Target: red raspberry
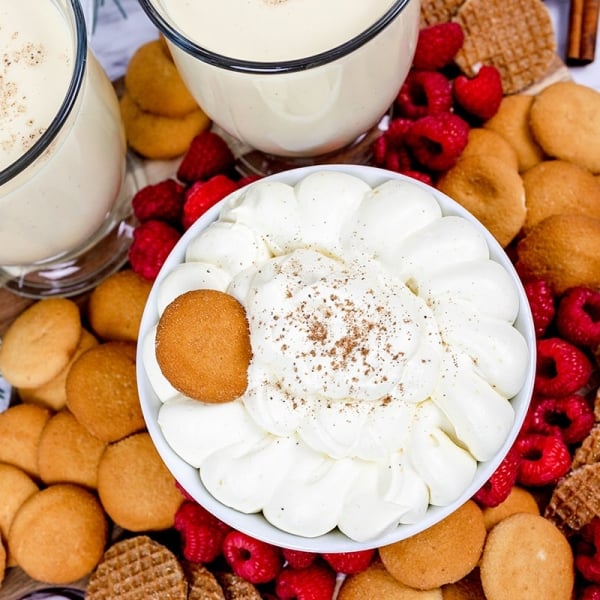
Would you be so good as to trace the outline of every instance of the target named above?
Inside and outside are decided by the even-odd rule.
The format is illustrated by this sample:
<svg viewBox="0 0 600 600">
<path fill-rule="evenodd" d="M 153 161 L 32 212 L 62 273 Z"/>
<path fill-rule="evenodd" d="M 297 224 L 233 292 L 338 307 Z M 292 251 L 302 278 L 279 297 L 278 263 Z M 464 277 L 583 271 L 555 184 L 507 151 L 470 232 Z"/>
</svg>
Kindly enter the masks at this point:
<svg viewBox="0 0 600 600">
<path fill-rule="evenodd" d="M 231 528 L 193 501 L 185 500 L 175 514 L 174 527 L 180 534 L 182 540 L 184 557 L 191 562 L 200 563 L 210 563 L 220 555 L 223 542 L 227 533 Z"/>
<path fill-rule="evenodd" d="M 313 564 L 317 555 L 313 552 L 308 552 L 283 548 L 282 551 L 283 556 L 286 562 L 286 566 L 297 569 L 307 567 Z"/>
<path fill-rule="evenodd" d="M 596 517 L 582 529 L 580 533 L 580 537 L 574 546 L 575 560 L 575 567 L 587 582 L 600 584 L 600 518 Z"/>
<path fill-rule="evenodd" d="M 483 65 L 474 77 L 470 78 L 464 75 L 457 76 L 454 81 L 454 99 L 457 105 L 470 115 L 478 119 L 487 120 L 494 116 L 498 110 L 503 97 L 503 92 L 501 76 L 497 68 L 493 66 Z"/>
<path fill-rule="evenodd" d="M 596 585 L 592 584 L 593 585 L 588 585 L 584 587 L 582 592 L 580 596 L 579 595 L 580 600 L 600 600 L 600 585 Z"/>
<path fill-rule="evenodd" d="M 517 480 L 521 485 L 537 487 L 555 483 L 568 472 L 571 464 L 571 458 L 568 448 L 560 437 L 553 435 L 546 435 L 534 433 L 527 433 L 520 436 L 514 444 L 521 457 L 518 471 Z"/>
<path fill-rule="evenodd" d="M 133 211 L 139 222 L 144 222 L 152 219 L 163 220 L 175 226 L 179 224 L 182 212 L 184 197 L 184 186 L 173 179 L 170 178 L 154 184 L 148 185 L 142 188 L 136 193 L 132 199 L 132 205 Z"/>
<path fill-rule="evenodd" d="M 436 71 L 429 71 L 411 70 L 408 75 L 400 90 L 396 100 L 396 105 L 400 114 L 408 119 L 416 119 L 431 114 L 450 111 L 453 103 L 451 83 L 447 77 Z"/>
<path fill-rule="evenodd" d="M 278 599 L 285 600 L 332 600 L 336 582 L 336 574 L 328 567 L 318 563 L 312 565 L 302 569 L 294 569 L 287 566 L 281 571 L 276 580 L 276 593 Z"/>
<path fill-rule="evenodd" d="M 562 337 L 575 344 L 590 347 L 600 346 L 600 291 L 578 286 L 567 291 L 559 302 L 556 321 L 557 328 Z"/>
<path fill-rule="evenodd" d="M 523 286 L 531 309 L 536 334 L 539 338 L 545 333 L 548 327 L 552 322 L 555 316 L 556 311 L 555 302 L 555 297 L 551 287 L 547 281 L 538 279 L 525 282 Z"/>
<path fill-rule="evenodd" d="M 487 507 L 494 507 L 506 500 L 516 483 L 518 470 L 521 458 L 520 455 L 515 448 L 511 448 L 505 457 L 489 479 L 476 493 L 473 498 L 480 506 Z"/>
<path fill-rule="evenodd" d="M 149 220 L 139 225 L 134 229 L 132 242 L 128 254 L 129 261 L 133 270 L 143 277 L 149 280 L 154 280 L 167 257 L 182 235 L 166 222 L 157 220 Z"/>
<path fill-rule="evenodd" d="M 206 181 L 198 181 L 191 185 L 186 191 L 182 217 L 182 226 L 186 230 L 203 214 L 216 203 L 232 192 L 238 189 L 238 184 L 223 174 L 219 174 L 214 176 Z"/>
<path fill-rule="evenodd" d="M 529 411 L 528 425 L 531 431 L 540 433 L 560 436 L 566 444 L 575 444 L 581 442 L 588 434 L 594 423 L 594 413 L 586 399 L 576 393 L 558 398 L 543 397 L 535 399 Z"/>
<path fill-rule="evenodd" d="M 461 26 L 457 23 L 451 22 L 444 22 L 420 29 L 415 54 L 413 60 L 413 67 L 419 69 L 438 70 L 450 64 L 453 60 L 456 54 L 461 48 L 464 42 L 464 33 Z"/>
<path fill-rule="evenodd" d="M 222 550 L 223 555 L 235 574 L 255 584 L 264 583 L 274 580 L 282 569 L 282 557 L 280 549 L 265 542 L 256 539 L 241 532 L 234 530 L 227 534 L 223 543 Z"/>
<path fill-rule="evenodd" d="M 373 155 L 373 161 L 375 165 L 395 171 L 410 167 L 411 161 L 404 144 L 405 135 L 412 125 L 412 121 L 409 119 L 398 117 L 393 119 L 389 122 L 387 130 L 373 142 L 371 148 Z"/>
<path fill-rule="evenodd" d="M 415 121 L 406 135 L 406 143 L 416 160 L 423 166 L 434 171 L 445 171 L 454 165 L 468 142 L 469 126 L 461 117 L 449 112 L 428 115 Z"/>
<path fill-rule="evenodd" d="M 365 570 L 371 563 L 375 554 L 375 550 L 365 550 L 363 551 L 358 551 L 339 553 L 323 553 L 322 557 L 337 573 L 352 574 L 358 573 Z"/>
<path fill-rule="evenodd" d="M 413 169 L 405 169 L 397 171 L 407 176 L 422 182 L 428 185 L 432 186 L 434 185 L 432 177 L 427 173 Z"/>
<path fill-rule="evenodd" d="M 554 397 L 572 394 L 587 384 L 592 372 L 592 364 L 583 351 L 567 341 L 557 337 L 541 339 L 537 341 L 537 361 L 536 366 L 535 389 L 538 394 Z"/>
<path fill-rule="evenodd" d="M 203 179 L 207 179 L 228 169 L 233 165 L 234 161 L 233 153 L 223 138 L 211 130 L 205 130 L 196 136 L 192 141 L 181 162 L 177 171 L 177 177 L 182 181 L 189 183 Z"/>
</svg>

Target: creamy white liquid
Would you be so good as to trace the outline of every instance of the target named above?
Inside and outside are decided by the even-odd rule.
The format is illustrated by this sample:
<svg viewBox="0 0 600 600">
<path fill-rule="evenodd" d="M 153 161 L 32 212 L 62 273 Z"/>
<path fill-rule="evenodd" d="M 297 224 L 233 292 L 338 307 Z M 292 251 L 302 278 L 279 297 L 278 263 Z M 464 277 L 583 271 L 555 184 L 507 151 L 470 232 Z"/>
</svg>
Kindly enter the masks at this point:
<svg viewBox="0 0 600 600">
<path fill-rule="evenodd" d="M 48 150 L 28 167 L 0 187 L 0 266 L 25 266 L 62 255 L 91 242 L 102 227 L 110 223 L 109 214 L 120 198 L 125 169 L 125 141 L 116 95 L 104 72 L 92 55 L 88 53 L 85 77 L 73 110 Z M 63 102 L 73 73 L 76 50 L 72 27 L 65 17 L 67 2 L 63 0 L 0 0 L 0 105 L 2 126 L 0 130 L 0 169 L 6 168 L 22 155 L 47 129 Z"/>
<path fill-rule="evenodd" d="M 357 36 L 382 17 L 392 4 L 392 0 L 165 0 L 159 0 L 169 16 L 187 36 L 201 46 L 223 55 L 246 60 L 267 61 L 278 61 L 308 57 L 331 49 Z"/>
<path fill-rule="evenodd" d="M 64 98 L 72 74 L 74 57 L 72 37 L 68 32 L 63 18 L 50 2 L 36 0 L 1 0 L 0 5 L 0 49 L 2 56 L 0 64 L 0 147 L 0 169 L 6 168 L 22 155 L 37 140 L 53 119 Z"/>
<path fill-rule="evenodd" d="M 289 73 L 240 73 L 211 65 L 189 54 L 174 43 L 169 43 L 176 63 L 190 91 L 210 117 L 231 135 L 252 147 L 270 154 L 289 156 L 315 156 L 342 148 L 373 127 L 391 105 L 411 65 L 419 26 L 420 0 L 410 0 L 397 17 L 367 43 L 325 64 Z M 394 2 L 387 0 L 270 0 L 153 0 L 159 10 L 175 29 L 198 45 L 217 53 L 239 59 L 269 62 L 304 58 L 329 50 L 349 41 L 375 23 Z"/>
</svg>

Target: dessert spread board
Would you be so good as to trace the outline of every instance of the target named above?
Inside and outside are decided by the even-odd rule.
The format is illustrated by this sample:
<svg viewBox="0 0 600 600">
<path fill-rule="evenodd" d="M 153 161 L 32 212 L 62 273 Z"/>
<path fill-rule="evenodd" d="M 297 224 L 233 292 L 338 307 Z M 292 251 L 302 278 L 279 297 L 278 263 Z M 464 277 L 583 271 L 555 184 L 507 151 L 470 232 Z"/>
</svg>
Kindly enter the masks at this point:
<svg viewBox="0 0 600 600">
<path fill-rule="evenodd" d="M 32 581 L 21 571 L 17 568 L 8 569 L 6 577 L 0 589 L 0 600 L 20 600 L 30 593 L 39 592 L 34 598 L 53 598 L 52 593 L 47 596 L 41 595 L 41 590 L 53 587 Z M 5 289 L 0 289 L 0 338 L 15 317 L 34 301 L 27 298 L 20 297 Z M 153 183 L 158 181 L 174 172 L 178 161 L 139 161 L 133 166 L 140 171 L 140 180 L 149 183 Z M 557 81 L 565 81 L 573 79 L 573 73 L 557 54 L 546 75 L 524 92 L 534 94 L 540 90 Z M 68 585 L 69 590 L 84 590 L 86 583 L 86 579 Z M 3 391 L 0 378 L 0 410 L 4 409 L 7 403 L 6 392 Z M 87 293 L 75 299 L 84 305 L 87 298 Z M 57 598 L 77 596 L 61 596 L 59 588 L 55 588 L 54 592 Z M 122 84 L 121 80 L 116 80 L 115 85 L 117 92 Z M 116 530 L 112 536 L 118 536 L 120 531 Z M 238 155 L 243 149 L 234 149 Z"/>
</svg>

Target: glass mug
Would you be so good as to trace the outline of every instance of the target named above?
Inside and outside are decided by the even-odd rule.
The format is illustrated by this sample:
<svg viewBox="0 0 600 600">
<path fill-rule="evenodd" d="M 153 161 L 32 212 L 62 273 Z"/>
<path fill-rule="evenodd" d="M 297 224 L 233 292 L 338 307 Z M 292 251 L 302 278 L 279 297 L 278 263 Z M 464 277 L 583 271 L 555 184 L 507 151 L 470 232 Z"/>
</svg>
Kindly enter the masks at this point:
<svg viewBox="0 0 600 600">
<path fill-rule="evenodd" d="M 330 154 L 349 146 L 378 123 L 389 109 L 411 66 L 419 30 L 420 0 L 376 0 L 349 2 L 345 0 L 207 0 L 195 2 L 176 2 L 172 0 L 138 0 L 144 11 L 165 36 L 182 77 L 192 94 L 211 119 L 229 135 L 251 148 L 276 157 L 316 157 Z"/>
<path fill-rule="evenodd" d="M 0 131 L 0 283 L 18 294 L 34 298 L 52 295 L 71 295 L 88 290 L 125 262 L 131 238 L 131 227 L 125 226 L 131 212 L 127 184 L 126 143 L 116 93 L 102 68 L 88 49 L 85 19 L 78 0 L 3 0 L 0 10 L 0 49 L 11 59 L 0 66 L 2 77 L 2 127 Z"/>
</svg>

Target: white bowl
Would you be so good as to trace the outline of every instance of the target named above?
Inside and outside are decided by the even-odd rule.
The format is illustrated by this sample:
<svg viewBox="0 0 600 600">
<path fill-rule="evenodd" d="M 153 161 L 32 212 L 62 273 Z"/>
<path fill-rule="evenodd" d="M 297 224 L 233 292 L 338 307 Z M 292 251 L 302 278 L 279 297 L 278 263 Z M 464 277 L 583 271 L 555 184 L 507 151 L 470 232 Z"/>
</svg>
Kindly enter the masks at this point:
<svg viewBox="0 0 600 600">
<path fill-rule="evenodd" d="M 278 546 L 306 551 L 329 552 L 345 552 L 377 547 L 409 537 L 433 525 L 447 516 L 471 497 L 489 478 L 498 466 L 516 439 L 527 411 L 532 392 L 535 373 L 535 334 L 529 305 L 518 275 L 506 253 L 489 232 L 469 213 L 453 200 L 431 187 L 396 173 L 368 166 L 348 165 L 324 165 L 290 170 L 270 176 L 269 179 L 293 185 L 315 170 L 333 170 L 357 176 L 373 187 L 390 179 L 404 179 L 427 189 L 434 195 L 441 207 L 443 214 L 459 216 L 471 221 L 480 230 L 488 244 L 491 258 L 501 264 L 513 279 L 519 295 L 519 311 L 515 326 L 525 338 L 530 356 L 525 382 L 520 391 L 511 401 L 515 414 L 514 423 L 503 445 L 493 458 L 478 464 L 473 481 L 457 500 L 446 506 L 429 506 L 424 518 L 414 524 L 400 525 L 392 531 L 364 542 L 354 541 L 336 529 L 324 535 L 309 538 L 291 534 L 272 525 L 260 514 L 246 514 L 226 506 L 214 498 L 202 484 L 197 470 L 181 459 L 167 443 L 158 424 L 158 414 L 161 403 L 149 382 L 142 360 L 142 343 L 138 344 L 137 374 L 139 395 L 148 430 L 160 455 L 175 478 L 194 499 L 212 513 L 231 526 L 252 536 Z M 142 319 L 139 336 L 140 343 L 158 321 L 157 289 L 164 277 L 177 265 L 183 262 L 187 246 L 201 231 L 218 218 L 223 200 L 204 214 L 184 235 L 172 251 L 161 270 L 151 291 Z"/>
</svg>

